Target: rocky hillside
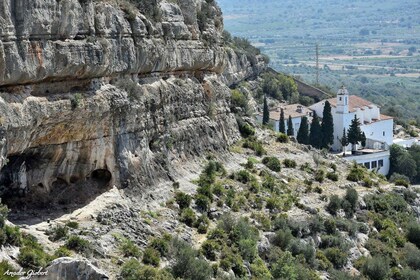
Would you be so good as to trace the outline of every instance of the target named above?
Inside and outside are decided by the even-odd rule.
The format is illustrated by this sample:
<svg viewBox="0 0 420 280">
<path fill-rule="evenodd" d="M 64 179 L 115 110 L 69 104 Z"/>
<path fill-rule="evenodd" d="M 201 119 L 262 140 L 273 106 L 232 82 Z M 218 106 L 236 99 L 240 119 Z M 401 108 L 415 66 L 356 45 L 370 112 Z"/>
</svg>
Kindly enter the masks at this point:
<svg viewBox="0 0 420 280">
<path fill-rule="evenodd" d="M 145 188 L 150 188 L 161 179 L 171 178 L 173 161 L 187 159 L 211 151 L 223 151 L 238 138 L 236 122 L 229 109 L 230 93 L 227 85 L 257 74 L 265 65 L 261 59 L 255 57 L 251 62 L 245 54 L 226 48 L 222 37 L 223 23 L 220 8 L 212 1 L 197 0 L 177 1 L 94 0 L 48 1 L 22 1 L 8 0 L 0 2 L 0 110 L 1 138 L 0 182 L 3 201 L 18 206 L 23 199 L 27 208 L 84 203 L 114 184 L 119 188 L 128 188 L 136 193 Z M 89 189 L 80 193 L 80 187 Z"/>
</svg>

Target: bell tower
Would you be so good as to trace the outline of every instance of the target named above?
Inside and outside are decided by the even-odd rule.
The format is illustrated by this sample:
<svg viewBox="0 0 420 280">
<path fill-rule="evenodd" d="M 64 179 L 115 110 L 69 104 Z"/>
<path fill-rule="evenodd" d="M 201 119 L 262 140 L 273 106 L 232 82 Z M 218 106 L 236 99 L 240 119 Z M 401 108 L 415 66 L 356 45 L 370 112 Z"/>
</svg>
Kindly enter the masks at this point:
<svg viewBox="0 0 420 280">
<path fill-rule="evenodd" d="M 337 113 L 340 114 L 347 114 L 349 111 L 348 107 L 349 99 L 349 94 L 347 89 L 343 86 L 338 90 L 337 97 Z"/>
</svg>

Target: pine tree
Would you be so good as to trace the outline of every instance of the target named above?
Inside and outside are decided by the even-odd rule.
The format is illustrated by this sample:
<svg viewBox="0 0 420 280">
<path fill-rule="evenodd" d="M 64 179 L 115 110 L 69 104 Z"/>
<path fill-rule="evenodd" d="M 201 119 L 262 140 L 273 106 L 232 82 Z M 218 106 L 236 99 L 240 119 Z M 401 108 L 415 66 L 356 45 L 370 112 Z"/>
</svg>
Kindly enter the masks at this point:
<svg viewBox="0 0 420 280">
<path fill-rule="evenodd" d="M 285 110 L 281 109 L 279 125 L 279 132 L 286 134 L 284 133 L 286 133 L 285 124 L 284 111 Z"/>
<path fill-rule="evenodd" d="M 345 156 L 346 148 L 349 143 L 348 140 L 346 133 L 346 131 L 347 130 L 343 129 L 343 134 L 340 140 L 339 138 L 339 142 L 340 141 L 343 151 L 343 156 Z"/>
<path fill-rule="evenodd" d="M 356 149 L 356 145 L 361 141 L 363 140 L 363 134 L 360 128 L 361 123 L 360 122 L 356 115 L 352 121 L 348 131 L 348 137 L 347 135 L 348 141 L 351 145 L 352 143 L 352 153 L 354 153 Z"/>
<path fill-rule="evenodd" d="M 332 145 L 334 141 L 334 130 L 333 117 L 331 111 L 331 107 L 330 103 L 326 100 L 323 111 L 323 116 L 321 128 L 322 140 L 321 147 L 323 148 L 327 148 L 331 146 L 329 145 Z"/>
<path fill-rule="evenodd" d="M 292 120 L 291 116 L 289 114 L 288 122 L 287 135 L 290 136 L 294 136 L 294 132 Z"/>
<path fill-rule="evenodd" d="M 303 116 L 301 120 L 301 124 L 298 131 L 297 137 L 297 141 L 302 144 L 309 144 L 309 133 L 308 120 L 306 116 Z"/>
<path fill-rule="evenodd" d="M 321 146 L 321 127 L 319 121 L 319 119 L 315 111 L 314 114 L 310 129 L 309 143 L 314 147 L 319 149 Z"/>
<path fill-rule="evenodd" d="M 269 122 L 269 111 L 267 101 L 266 95 L 264 98 L 263 111 L 263 118 L 262 123 L 263 125 L 267 125 Z"/>
</svg>

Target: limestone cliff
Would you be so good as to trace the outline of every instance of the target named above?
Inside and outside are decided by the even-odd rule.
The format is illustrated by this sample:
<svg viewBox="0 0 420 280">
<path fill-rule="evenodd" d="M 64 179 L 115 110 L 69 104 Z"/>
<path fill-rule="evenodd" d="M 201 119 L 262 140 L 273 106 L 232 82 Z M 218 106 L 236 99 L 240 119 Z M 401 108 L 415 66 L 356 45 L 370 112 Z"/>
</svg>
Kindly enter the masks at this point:
<svg viewBox="0 0 420 280">
<path fill-rule="evenodd" d="M 225 48 L 222 38 L 223 26 L 221 12 L 214 1 L 196 0 L 171 1 L 99 0 L 5 0 L 0 2 L 0 186 L 3 199 L 10 202 L 23 195 L 25 202 L 43 207 L 56 204 L 85 203 L 89 198 L 112 184 L 135 191 L 150 186 L 159 178 L 170 179 L 172 161 L 188 159 L 212 151 L 222 151 L 238 137 L 236 122 L 229 108 L 231 94 L 227 85 L 256 74 L 265 65 L 257 58 L 252 63 L 245 57 Z"/>
</svg>

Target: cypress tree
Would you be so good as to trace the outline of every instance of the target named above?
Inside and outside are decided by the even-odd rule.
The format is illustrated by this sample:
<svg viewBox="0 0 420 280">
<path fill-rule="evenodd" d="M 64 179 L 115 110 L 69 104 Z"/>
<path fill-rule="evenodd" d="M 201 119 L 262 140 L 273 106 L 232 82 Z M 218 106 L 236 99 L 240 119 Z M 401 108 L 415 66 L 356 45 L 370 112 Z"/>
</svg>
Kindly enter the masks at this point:
<svg viewBox="0 0 420 280">
<path fill-rule="evenodd" d="M 348 140 L 346 133 L 345 127 L 343 130 L 343 134 L 341 138 L 342 139 L 339 139 L 340 142 L 342 146 L 343 152 L 343 156 L 345 156 L 345 151 L 346 153 L 345 149 L 349 143 Z"/>
<path fill-rule="evenodd" d="M 294 136 L 294 132 L 292 120 L 291 116 L 289 114 L 288 122 L 287 135 L 290 136 Z"/>
<path fill-rule="evenodd" d="M 263 118 L 262 123 L 263 125 L 267 125 L 269 122 L 269 111 L 267 101 L 266 95 L 264 98 L 263 113 Z"/>
<path fill-rule="evenodd" d="M 310 130 L 309 143 L 314 147 L 319 149 L 321 146 L 321 127 L 319 121 L 319 119 L 316 113 L 317 112 L 314 112 L 313 121 L 312 119 Z"/>
<path fill-rule="evenodd" d="M 329 102 L 330 101 L 326 101 L 324 106 L 323 113 L 323 118 L 321 128 L 322 140 L 321 147 L 323 148 L 327 148 L 331 145 L 333 144 L 334 140 L 334 130 L 333 117 L 331 111 L 331 106 Z"/>
<path fill-rule="evenodd" d="M 285 124 L 284 111 L 285 110 L 281 109 L 280 117 L 279 126 L 279 132 L 286 134 L 284 133 L 286 133 Z"/>
<path fill-rule="evenodd" d="M 353 120 L 352 121 L 348 131 L 348 137 L 347 135 L 348 141 L 351 145 L 352 143 L 352 153 L 354 153 L 356 148 L 356 144 L 361 141 L 363 140 L 363 136 L 362 132 L 360 128 L 361 123 L 360 122 L 356 115 L 355 115 Z"/>
<path fill-rule="evenodd" d="M 297 137 L 297 141 L 302 144 L 309 144 L 309 133 L 308 120 L 306 116 L 303 116 L 301 120 L 301 124 L 298 131 Z"/>
</svg>

